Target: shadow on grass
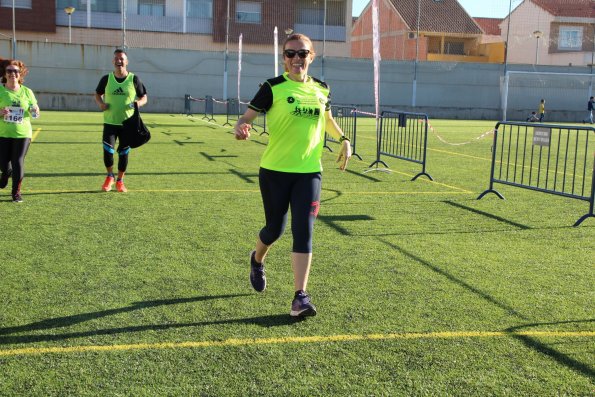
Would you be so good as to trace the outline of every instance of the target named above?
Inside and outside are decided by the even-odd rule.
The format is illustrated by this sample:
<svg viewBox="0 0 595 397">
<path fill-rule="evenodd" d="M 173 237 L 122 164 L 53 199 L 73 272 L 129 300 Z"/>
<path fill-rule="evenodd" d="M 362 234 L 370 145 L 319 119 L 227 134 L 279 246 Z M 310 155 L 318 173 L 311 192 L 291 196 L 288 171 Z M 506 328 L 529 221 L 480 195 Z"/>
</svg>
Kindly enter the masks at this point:
<svg viewBox="0 0 595 397">
<path fill-rule="evenodd" d="M 255 184 L 255 180 L 258 180 L 259 175 L 254 173 L 245 174 L 235 170 L 236 169 L 229 169 L 229 173 L 234 175 L 236 176 L 245 182 L 251 184 Z"/>
<path fill-rule="evenodd" d="M 458 208 L 492 219 L 524 230 L 530 229 L 530 227 L 522 224 L 517 223 L 495 215 L 467 206 L 448 200 L 442 202 L 446 204 Z"/>
<path fill-rule="evenodd" d="M 154 331 L 192 327 L 197 327 L 222 324 L 254 324 L 263 327 L 270 327 L 291 325 L 304 320 L 292 318 L 289 314 L 236 319 L 231 319 L 186 323 L 150 324 L 146 325 L 99 329 L 59 334 L 22 334 L 43 330 L 59 329 L 110 316 L 154 307 L 190 303 L 198 302 L 215 299 L 225 299 L 248 296 L 253 294 L 230 294 L 228 295 L 220 295 L 136 302 L 129 306 L 113 309 L 53 318 L 18 326 L 0 328 L 0 345 L 18 344 L 51 341 L 58 341 L 67 339 L 148 331 Z"/>
<path fill-rule="evenodd" d="M 554 349 L 539 341 L 534 336 L 518 334 L 525 328 L 547 325 L 555 325 L 571 323 L 590 322 L 594 322 L 595 319 L 575 321 L 565 321 L 550 323 L 537 323 L 507 328 L 505 331 L 511 333 L 511 336 L 520 341 L 527 347 L 546 355 L 563 365 L 564 365 L 589 377 L 595 380 L 595 373 L 590 366 Z M 497 300 L 490 295 L 476 288 L 434 265 L 390 242 L 381 239 L 381 241 L 405 255 L 427 267 L 433 271 L 445 277 L 449 280 L 477 295 L 492 304 L 522 319 L 527 320 L 527 318 L 519 313 L 511 307 Z"/>
<path fill-rule="evenodd" d="M 351 233 L 346 229 L 340 226 L 338 222 L 366 221 L 374 220 L 375 219 L 367 215 L 328 215 L 330 216 L 319 215 L 317 218 L 328 226 L 332 228 L 342 235 L 351 235 Z"/>
<path fill-rule="evenodd" d="M 383 180 L 376 178 L 358 171 L 355 171 L 350 169 L 346 169 L 345 172 L 355 176 L 361 177 L 370 181 L 375 182 L 383 182 Z"/>
<path fill-rule="evenodd" d="M 595 322 L 595 319 L 587 319 L 589 320 L 565 321 L 546 323 L 537 323 L 507 328 L 505 332 L 512 332 L 511 336 L 520 341 L 527 347 L 547 356 L 559 363 L 575 371 L 579 372 L 588 377 L 593 381 L 595 381 L 595 371 L 590 366 L 552 348 L 546 344 L 529 335 L 518 334 L 524 330 L 524 329 L 537 326 L 566 324 L 583 323 L 591 323 Z"/>
<path fill-rule="evenodd" d="M 513 308 L 499 301 L 492 296 L 482 291 L 438 267 L 416 255 L 386 240 L 380 239 L 380 241 L 410 258 L 418 262 L 452 282 L 475 294 L 483 299 L 505 311 L 524 320 L 528 319 Z"/>
</svg>

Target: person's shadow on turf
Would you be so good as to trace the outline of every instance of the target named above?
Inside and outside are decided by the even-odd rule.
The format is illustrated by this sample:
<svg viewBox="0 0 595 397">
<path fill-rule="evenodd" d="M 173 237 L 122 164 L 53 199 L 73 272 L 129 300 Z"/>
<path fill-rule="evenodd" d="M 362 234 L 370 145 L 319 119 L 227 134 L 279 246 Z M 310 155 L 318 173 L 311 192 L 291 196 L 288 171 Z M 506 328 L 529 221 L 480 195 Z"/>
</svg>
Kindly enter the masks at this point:
<svg viewBox="0 0 595 397">
<path fill-rule="evenodd" d="M 47 319 L 19 326 L 0 328 L 0 345 L 53 341 L 94 336 L 147 331 L 151 331 L 222 324 L 231 324 L 235 323 L 254 324 L 264 327 L 284 326 L 294 324 L 298 321 L 286 314 L 237 319 L 232 319 L 187 323 L 150 324 L 145 325 L 102 329 L 58 334 L 12 335 L 19 333 L 27 333 L 35 331 L 69 327 L 78 324 L 105 317 L 152 307 L 197 302 L 214 299 L 223 299 L 248 296 L 252 294 L 231 294 L 227 295 L 220 295 L 136 302 L 129 306 L 119 308 Z"/>
</svg>

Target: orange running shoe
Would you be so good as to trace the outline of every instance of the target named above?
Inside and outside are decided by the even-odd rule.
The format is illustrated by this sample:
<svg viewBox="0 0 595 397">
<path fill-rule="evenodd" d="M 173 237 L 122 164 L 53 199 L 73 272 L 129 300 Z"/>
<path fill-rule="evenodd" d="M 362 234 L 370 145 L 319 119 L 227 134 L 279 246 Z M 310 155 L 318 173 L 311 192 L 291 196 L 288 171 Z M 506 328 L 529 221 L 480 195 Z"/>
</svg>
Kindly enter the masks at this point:
<svg viewBox="0 0 595 397">
<path fill-rule="evenodd" d="M 127 192 L 127 188 L 125 186 L 123 181 L 117 181 L 116 183 L 116 187 L 118 192 Z"/>
<path fill-rule="evenodd" d="M 102 186 L 102 190 L 106 192 L 112 191 L 111 190 L 114 183 L 114 177 L 112 176 L 107 176 Z"/>
</svg>

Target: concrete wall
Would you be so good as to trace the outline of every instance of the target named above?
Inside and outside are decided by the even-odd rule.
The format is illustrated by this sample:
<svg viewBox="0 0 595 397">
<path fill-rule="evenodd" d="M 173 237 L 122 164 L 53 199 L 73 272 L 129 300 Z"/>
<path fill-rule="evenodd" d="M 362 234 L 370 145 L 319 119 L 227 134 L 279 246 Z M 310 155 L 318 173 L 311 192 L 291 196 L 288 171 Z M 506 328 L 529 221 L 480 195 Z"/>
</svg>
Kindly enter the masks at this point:
<svg viewBox="0 0 595 397">
<path fill-rule="evenodd" d="M 503 64 L 420 62 L 417 66 L 417 107 L 411 107 L 414 67 L 411 61 L 382 61 L 380 69 L 380 103 L 382 109 L 396 109 L 426 113 L 432 118 L 501 119 L 501 105 L 500 84 L 503 72 Z M 29 65 L 30 73 L 25 83 L 34 90 L 43 110 L 93 111 L 98 110 L 92 96 L 101 76 L 111 71 L 114 46 L 76 45 L 19 41 L 17 57 Z M 129 69 L 140 77 L 148 88 L 149 102 L 144 111 L 155 112 L 182 113 L 184 108 L 184 95 L 189 94 L 198 99 L 210 94 L 215 98 L 223 98 L 223 53 L 184 50 L 148 49 L 131 48 L 128 52 L 130 62 Z M 353 104 L 365 111 L 374 111 L 373 66 L 371 60 L 326 57 L 324 65 L 324 78 L 331 86 L 334 104 Z M 240 94 L 243 101 L 251 99 L 261 82 L 275 74 L 273 54 L 243 54 Z M 574 105 L 559 104 L 547 98 L 548 120 L 571 121 L 583 119 L 585 112 L 582 105 L 573 113 Z M 527 93 L 526 108 L 520 106 L 507 116 L 509 120 L 524 120 L 531 110 L 535 110 L 542 93 Z M 228 97 L 237 98 L 237 54 L 230 54 L 228 64 Z M 544 67 L 539 71 L 577 73 L 589 73 L 588 68 L 570 67 Z M 0 57 L 10 58 L 10 41 L 0 40 Z M 319 77 L 322 73 L 322 62 L 319 56 L 310 68 L 310 74 Z M 515 70 L 535 70 L 531 65 L 514 65 Z M 579 99 L 588 99 L 586 91 Z M 557 115 L 556 108 L 566 109 Z M 280 72 L 284 68 L 279 64 Z"/>
</svg>

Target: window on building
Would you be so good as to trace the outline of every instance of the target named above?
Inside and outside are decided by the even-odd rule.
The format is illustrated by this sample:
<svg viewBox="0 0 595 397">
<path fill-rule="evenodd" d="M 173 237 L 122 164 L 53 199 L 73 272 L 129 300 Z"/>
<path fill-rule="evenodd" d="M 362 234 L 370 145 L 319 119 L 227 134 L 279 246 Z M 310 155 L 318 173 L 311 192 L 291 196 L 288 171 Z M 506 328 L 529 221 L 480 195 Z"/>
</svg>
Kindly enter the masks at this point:
<svg viewBox="0 0 595 397">
<path fill-rule="evenodd" d="M 98 11 L 120 13 L 120 2 L 116 1 L 106 0 L 57 0 L 57 10 L 63 10 L 64 8 L 72 6 L 78 11 L 86 11 L 89 4 L 92 11 Z M 98 2 L 100 3 L 98 7 Z"/>
<path fill-rule="evenodd" d="M 165 0 L 138 0 L 138 14 L 148 16 L 165 16 Z"/>
<path fill-rule="evenodd" d="M 262 15 L 261 9 L 262 3 L 242 1 L 238 1 L 236 5 L 236 22 L 245 23 L 261 23 Z"/>
<path fill-rule="evenodd" d="M 578 26 L 562 26 L 559 31 L 558 48 L 562 50 L 582 50 L 583 32 L 583 28 Z"/>
<path fill-rule="evenodd" d="M 212 12 L 213 4 L 212 0 L 187 0 L 187 17 L 202 18 L 207 18 L 212 19 Z"/>
<path fill-rule="evenodd" d="M 465 55 L 464 47 L 464 42 L 450 41 L 446 40 L 444 46 L 444 52 L 445 54 L 456 55 Z"/>
<path fill-rule="evenodd" d="M 32 0 L 14 0 L 14 7 L 17 8 L 22 8 L 31 9 L 32 7 Z M 13 6 L 13 0 L 0 0 L 0 7 L 7 7 L 12 8 Z"/>
<path fill-rule="evenodd" d="M 62 10 L 66 7 L 72 6 L 77 10 L 86 11 L 89 3 L 91 7 L 91 11 L 102 12 L 117 13 L 121 13 L 121 4 L 122 0 L 57 0 L 57 9 Z M 0 0 L 1 2 L 6 0 Z"/>
<path fill-rule="evenodd" d="M 298 5 L 298 14 L 297 19 L 299 24 L 320 25 L 324 24 L 324 10 L 325 1 L 299 0 Z M 346 5 L 344 1 L 326 1 L 326 24 L 332 26 L 345 26 Z"/>
</svg>

